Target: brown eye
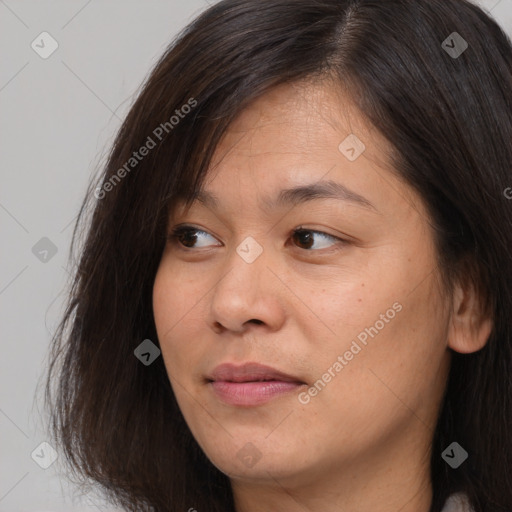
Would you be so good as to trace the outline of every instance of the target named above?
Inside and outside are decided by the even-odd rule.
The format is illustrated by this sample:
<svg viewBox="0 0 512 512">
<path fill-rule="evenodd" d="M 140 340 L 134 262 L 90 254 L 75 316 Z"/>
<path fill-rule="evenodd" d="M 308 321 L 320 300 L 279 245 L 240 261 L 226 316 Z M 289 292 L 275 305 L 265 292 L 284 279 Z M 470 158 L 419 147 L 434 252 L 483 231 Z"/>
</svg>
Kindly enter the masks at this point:
<svg viewBox="0 0 512 512">
<path fill-rule="evenodd" d="M 180 243 L 186 247 L 190 248 L 193 247 L 193 246 L 197 239 L 197 234 L 194 233 L 193 230 L 181 230 L 176 236 L 176 238 Z"/>
<path fill-rule="evenodd" d="M 192 249 L 196 248 L 205 247 L 209 244 L 204 244 L 197 246 L 196 243 L 202 239 L 205 235 L 215 240 L 213 237 L 206 232 L 192 226 L 180 226 L 175 228 L 168 237 L 169 241 L 180 244 L 181 245 L 188 249 Z"/>
<path fill-rule="evenodd" d="M 297 244 L 302 246 L 302 248 L 306 248 L 309 249 L 312 245 L 313 241 L 313 237 L 309 231 L 302 230 L 298 230 L 294 232 L 293 236 L 294 240 Z"/>
<path fill-rule="evenodd" d="M 339 238 L 320 231 L 312 230 L 311 229 L 297 228 L 293 233 L 291 238 L 293 239 L 295 244 L 301 248 L 307 250 L 311 249 L 316 243 L 317 247 L 314 250 L 319 250 L 331 247 L 336 244 L 336 242 L 345 242 Z M 334 242 L 329 244 L 324 241 L 330 241 Z"/>
</svg>

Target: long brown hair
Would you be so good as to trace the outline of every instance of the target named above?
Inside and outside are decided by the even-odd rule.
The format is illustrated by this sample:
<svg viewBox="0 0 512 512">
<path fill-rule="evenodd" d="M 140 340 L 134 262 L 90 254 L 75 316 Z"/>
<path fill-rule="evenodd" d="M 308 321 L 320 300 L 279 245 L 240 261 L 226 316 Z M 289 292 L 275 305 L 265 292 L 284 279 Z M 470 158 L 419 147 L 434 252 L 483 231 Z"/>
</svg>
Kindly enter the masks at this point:
<svg viewBox="0 0 512 512">
<path fill-rule="evenodd" d="M 205 11 L 176 38 L 151 72 L 118 133 L 99 183 L 91 183 L 73 235 L 72 252 L 82 236 L 75 275 L 65 314 L 54 337 L 45 396 L 51 419 L 51 430 L 74 474 L 99 483 L 113 502 L 129 510 L 234 512 L 230 480 L 210 463 L 190 433 L 174 397 L 161 356 L 147 367 L 133 353 L 145 338 L 158 345 L 152 310 L 152 286 L 165 242 L 168 213 L 178 196 L 190 201 L 201 186 L 215 148 L 230 122 L 250 102 L 279 83 L 331 77 L 347 88 L 363 115 L 393 144 L 395 171 L 423 197 L 434 223 L 440 265 L 448 290 L 457 279 L 473 279 L 495 324 L 485 348 L 471 355 L 454 354 L 446 393 L 433 440 L 431 462 L 433 497 L 431 512 L 439 512 L 450 493 L 466 492 L 476 512 L 510 512 L 512 505 L 512 201 L 512 55 L 511 42 L 495 21 L 467 0 L 224 0 Z M 442 460 L 441 452 L 455 440 L 469 453 L 469 459 L 455 471 Z M 455 31 L 468 45 L 458 56 L 442 43 L 452 36 Z"/>
</svg>

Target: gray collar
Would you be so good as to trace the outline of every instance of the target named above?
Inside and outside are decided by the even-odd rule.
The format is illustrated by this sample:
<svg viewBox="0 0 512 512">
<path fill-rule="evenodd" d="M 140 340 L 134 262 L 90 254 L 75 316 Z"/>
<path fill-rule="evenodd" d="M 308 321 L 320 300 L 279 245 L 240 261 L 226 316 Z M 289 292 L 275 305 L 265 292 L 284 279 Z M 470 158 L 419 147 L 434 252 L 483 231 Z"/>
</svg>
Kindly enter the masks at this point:
<svg viewBox="0 0 512 512">
<path fill-rule="evenodd" d="M 473 510 L 469 503 L 469 502 L 465 494 L 461 493 L 457 493 L 450 496 L 447 500 L 441 512 L 473 512 Z"/>
</svg>

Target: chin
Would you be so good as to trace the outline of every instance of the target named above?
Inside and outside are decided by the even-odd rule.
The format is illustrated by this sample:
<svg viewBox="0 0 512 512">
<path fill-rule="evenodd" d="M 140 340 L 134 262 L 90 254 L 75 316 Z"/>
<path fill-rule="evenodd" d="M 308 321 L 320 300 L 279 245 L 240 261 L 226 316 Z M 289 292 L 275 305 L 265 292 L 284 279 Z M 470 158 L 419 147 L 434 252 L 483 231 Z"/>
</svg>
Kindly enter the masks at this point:
<svg viewBox="0 0 512 512">
<path fill-rule="evenodd" d="M 303 454 L 293 447 L 283 448 L 282 440 L 276 437 L 272 441 L 264 439 L 267 433 L 256 436 L 233 436 L 229 441 L 222 443 L 217 443 L 209 448 L 205 453 L 214 466 L 229 477 L 235 479 L 250 479 L 254 481 L 262 480 L 267 481 L 273 478 L 285 478 L 290 477 L 297 473 L 305 462 Z"/>
</svg>

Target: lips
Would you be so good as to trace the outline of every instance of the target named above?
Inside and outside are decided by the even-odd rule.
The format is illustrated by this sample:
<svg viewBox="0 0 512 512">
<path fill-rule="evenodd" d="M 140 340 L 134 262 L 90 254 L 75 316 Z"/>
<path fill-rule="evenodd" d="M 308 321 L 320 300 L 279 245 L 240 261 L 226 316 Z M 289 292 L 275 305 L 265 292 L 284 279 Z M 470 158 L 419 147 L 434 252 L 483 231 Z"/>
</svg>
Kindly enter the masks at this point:
<svg viewBox="0 0 512 512">
<path fill-rule="evenodd" d="M 289 382 L 303 384 L 305 383 L 298 378 L 275 369 L 271 367 L 255 363 L 247 363 L 241 366 L 228 363 L 217 366 L 210 375 L 206 378 L 210 381 L 222 381 L 239 383 L 248 382 L 274 381 Z"/>
<path fill-rule="evenodd" d="M 241 407 L 253 407 L 262 405 L 275 398 L 284 396 L 296 391 L 306 384 L 298 378 L 267 366 L 254 363 L 247 363 L 241 366 L 226 363 L 219 366 L 207 377 L 208 386 L 213 392 L 214 396 L 225 404 Z"/>
</svg>

